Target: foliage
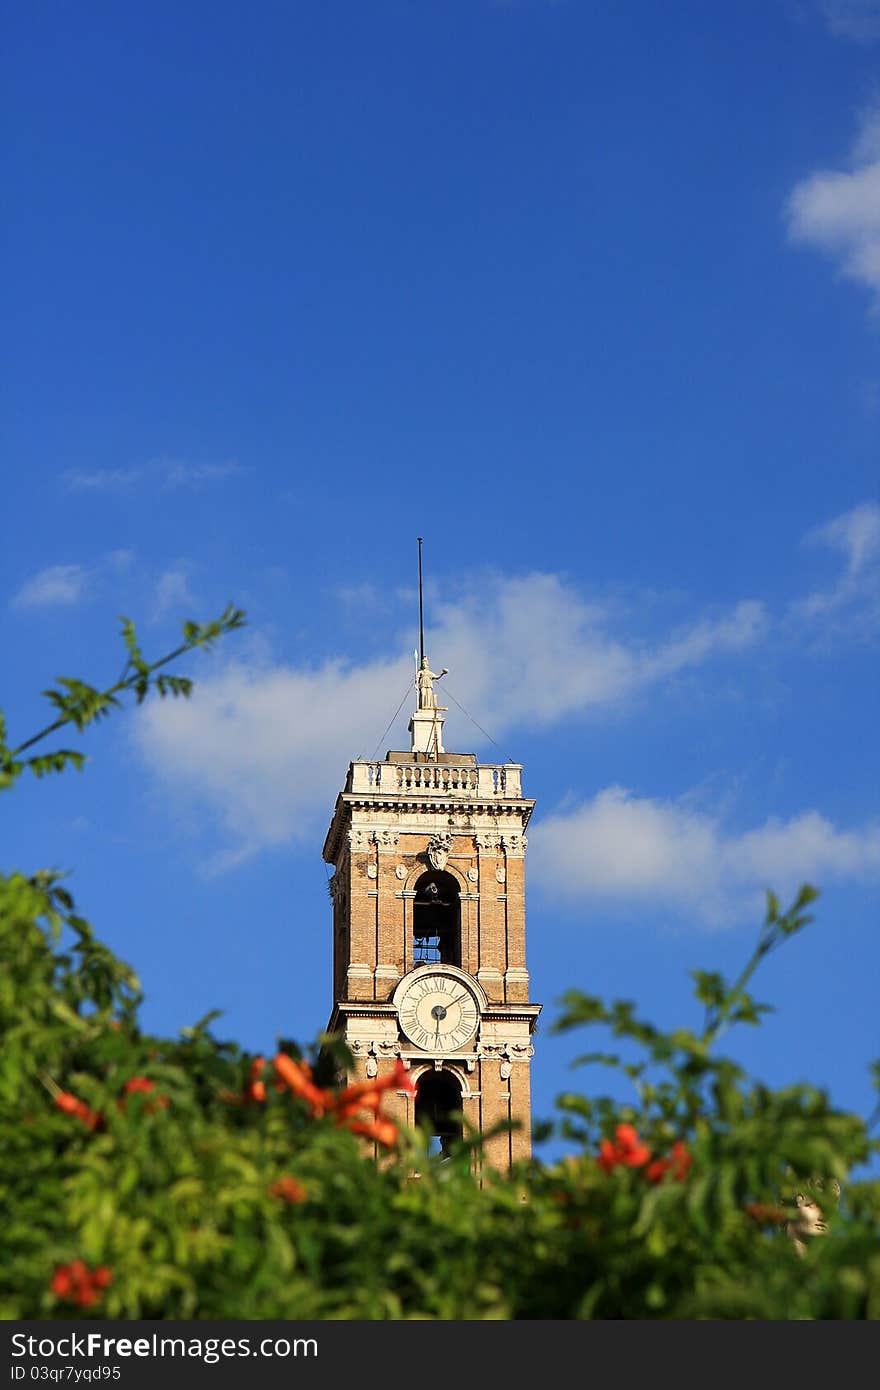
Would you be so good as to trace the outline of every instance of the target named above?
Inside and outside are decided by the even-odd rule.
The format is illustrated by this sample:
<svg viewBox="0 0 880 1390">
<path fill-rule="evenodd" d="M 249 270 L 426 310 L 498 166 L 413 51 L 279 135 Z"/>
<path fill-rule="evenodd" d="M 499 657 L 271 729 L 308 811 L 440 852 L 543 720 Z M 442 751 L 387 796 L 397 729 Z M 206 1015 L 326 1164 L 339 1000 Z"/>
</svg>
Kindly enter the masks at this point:
<svg viewBox="0 0 880 1390">
<path fill-rule="evenodd" d="M 166 673 L 163 668 L 196 648 L 210 649 L 220 637 L 243 626 L 245 613 L 229 605 L 219 619 L 203 625 L 189 621 L 183 624 L 183 642 L 174 650 L 153 663 L 146 662 L 139 645 L 134 625 L 129 618 L 121 618 L 121 631 L 126 651 L 126 659 L 119 679 L 107 689 L 100 690 L 80 680 L 63 677 L 58 679 L 57 688 L 42 693 L 59 714 L 53 722 L 14 748 L 8 746 L 5 720 L 0 713 L 0 790 L 9 788 L 26 769 L 38 777 L 74 766 L 81 771 L 86 757 L 81 751 L 63 748 L 22 758 L 31 747 L 69 724 L 80 731 L 106 717 L 121 705 L 123 696 L 131 691 L 140 705 L 152 690 L 162 697 L 190 697 L 193 682 L 188 678 Z"/>
<path fill-rule="evenodd" d="M 149 1036 L 140 1028 L 138 979 L 97 938 L 56 876 L 42 872 L 0 876 L 0 1242 L 0 1313 L 3 1317 L 444 1319 L 699 1318 L 866 1318 L 880 1315 L 880 1184 L 849 1176 L 877 1148 L 861 1119 L 835 1110 L 824 1093 L 803 1085 L 775 1091 L 751 1080 L 713 1048 L 727 1026 L 758 1022 L 764 1009 L 745 990 L 762 958 L 805 927 L 813 890 L 805 887 L 786 913 L 772 895 L 754 954 L 732 986 L 712 972 L 695 972 L 696 997 L 706 1010 L 702 1030 L 662 1032 L 638 1017 L 632 1004 L 567 993 L 556 1029 L 599 1027 L 621 1046 L 578 1059 L 619 1068 L 633 1085 L 633 1105 L 573 1093 L 560 1097 L 558 1129 L 575 1153 L 552 1165 L 533 1160 L 506 1176 L 482 1171 L 475 1136 L 442 1162 L 427 1153 L 425 1136 L 377 1129 L 382 1157 L 377 1162 L 353 1128 L 381 1120 L 381 1096 L 341 1094 L 334 1085 L 340 1044 L 321 1037 L 305 1056 L 288 1043 L 274 1068 L 214 1035 L 212 1015 L 172 1039 Z M 81 728 L 115 708 L 124 693 L 188 695 L 189 683 L 145 662 L 126 622 L 127 670 L 108 691 L 65 680 L 50 697 L 61 716 L 42 734 L 0 754 L 6 787 L 28 766 L 38 775 L 81 760 L 65 749 L 40 763 L 21 754 L 67 722 Z M 243 616 L 229 609 L 217 625 L 187 625 L 180 655 L 240 625 Z M 822 1239 L 792 1242 L 809 1196 L 818 1197 L 829 1227 Z M 833 1181 L 841 1184 L 840 1203 L 829 1199 Z M 374 1119 L 355 1120 L 360 1104 Z"/>
</svg>

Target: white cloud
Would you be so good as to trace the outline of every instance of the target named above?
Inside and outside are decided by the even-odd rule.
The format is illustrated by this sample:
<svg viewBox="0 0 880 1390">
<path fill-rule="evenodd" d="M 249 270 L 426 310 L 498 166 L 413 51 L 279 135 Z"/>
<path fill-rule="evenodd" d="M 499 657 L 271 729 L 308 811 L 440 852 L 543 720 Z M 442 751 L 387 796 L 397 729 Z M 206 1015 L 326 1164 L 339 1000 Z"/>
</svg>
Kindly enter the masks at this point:
<svg viewBox="0 0 880 1390">
<path fill-rule="evenodd" d="M 311 671 L 232 664 L 218 677 L 199 681 L 192 701 L 157 702 L 143 709 L 137 725 L 137 740 L 146 760 L 179 790 L 207 804 L 235 843 L 213 865 L 225 868 L 263 847 L 314 837 L 317 819 L 329 816 L 348 758 L 372 754 L 378 734 L 389 719 L 389 700 L 398 700 L 411 679 L 411 662 L 405 660 L 347 669 L 336 661 Z"/>
<path fill-rule="evenodd" d="M 742 650 L 761 638 L 769 622 L 762 604 L 748 599 L 718 619 L 702 620 L 657 643 L 626 641 L 612 633 L 622 616 L 611 605 L 586 600 L 556 575 L 538 573 L 515 579 L 499 577 L 486 581 L 478 593 L 457 602 L 436 604 L 439 619 L 427 645 L 451 669 L 446 684 L 468 709 L 490 711 L 492 729 L 500 732 L 521 723 L 551 724 L 566 716 L 616 706 L 651 685 L 721 655 Z"/>
<path fill-rule="evenodd" d="M 794 605 L 795 615 L 812 621 L 829 615 L 839 629 L 845 615 L 851 629 L 853 625 L 867 631 L 875 630 L 880 615 L 880 503 L 863 502 L 828 522 L 809 531 L 804 539 L 809 544 L 823 546 L 842 554 L 845 562 L 845 571 L 830 587 L 812 593 Z"/>
<path fill-rule="evenodd" d="M 124 574 L 130 571 L 135 561 L 135 551 L 128 549 L 117 549 L 107 554 L 105 561 L 108 568 L 119 574 Z"/>
<path fill-rule="evenodd" d="M 880 0 L 820 0 L 820 8 L 833 34 L 839 37 L 852 39 L 858 42 L 869 43 L 880 37 Z"/>
<path fill-rule="evenodd" d="M 72 605 L 92 599 L 101 588 L 102 582 L 108 574 L 117 579 L 130 571 L 134 563 L 134 552 L 126 549 L 118 549 L 107 553 L 89 567 L 80 564 L 58 565 L 45 568 L 26 581 L 10 601 L 10 606 L 16 608 L 30 608 Z"/>
<path fill-rule="evenodd" d="M 338 586 L 335 591 L 337 597 L 344 606 L 356 613 L 362 613 L 388 607 L 389 603 L 387 592 L 368 580 L 360 583 Z"/>
<path fill-rule="evenodd" d="M 880 116 L 874 110 L 866 117 L 848 169 L 817 171 L 796 185 L 787 203 L 788 230 L 792 239 L 825 251 L 837 261 L 844 275 L 866 285 L 880 296 Z"/>
<path fill-rule="evenodd" d="M 162 485 L 165 490 L 174 490 L 182 488 L 198 489 L 205 484 L 223 480 L 240 474 L 245 471 L 237 461 L 231 460 L 218 463 L 193 464 L 181 461 L 167 460 L 156 466 L 162 478 Z"/>
<path fill-rule="evenodd" d="M 85 596 L 89 579 L 88 572 L 79 564 L 52 566 L 44 569 L 27 580 L 13 597 L 11 603 L 13 607 L 22 608 L 57 606 L 71 606 L 81 601 Z"/>
<path fill-rule="evenodd" d="M 170 611 L 196 607 L 197 601 L 189 586 L 188 565 L 181 563 L 163 572 L 159 577 L 156 584 L 153 612 L 153 620 L 158 621 Z"/>
<path fill-rule="evenodd" d="M 785 897 L 805 881 L 822 884 L 834 878 L 880 875 L 880 823 L 853 830 L 841 830 L 813 809 L 786 821 L 772 819 L 746 832 L 728 832 L 719 818 L 694 808 L 685 797 L 675 801 L 637 797 L 625 788 L 613 786 L 603 790 L 589 801 L 541 820 L 530 829 L 530 875 L 547 896 L 568 904 L 616 904 L 633 912 L 642 904 L 684 912 L 709 925 L 720 925 L 754 918 L 762 909 L 764 889 L 770 887 Z"/>
<path fill-rule="evenodd" d="M 808 532 L 806 538 L 807 542 L 824 544 L 843 553 L 847 563 L 847 574 L 857 577 L 880 553 L 880 504 L 873 502 L 863 502 L 827 523 Z"/>
<path fill-rule="evenodd" d="M 234 460 L 211 463 L 194 463 L 172 458 L 155 458 L 142 465 L 93 471 L 71 470 L 63 476 L 68 491 L 99 493 L 110 495 L 130 493 L 142 484 L 164 491 L 187 489 L 197 490 L 204 486 L 246 472 L 240 463 Z"/>
<path fill-rule="evenodd" d="M 283 668 L 263 657 L 247 665 L 233 662 L 222 674 L 199 681 L 192 703 L 162 702 L 145 708 L 136 727 L 144 759 L 182 794 L 206 804 L 233 841 L 232 855 L 314 835 L 317 821 L 327 817 L 349 758 L 408 746 L 406 724 L 414 699 L 406 697 L 414 674 L 409 639 L 399 643 L 400 654 L 357 667 L 333 660 L 313 669 Z M 428 635 L 427 652 L 451 670 L 438 693 L 448 684 L 457 702 L 490 725 L 493 735 L 526 723 L 551 725 L 564 717 L 608 710 L 683 670 L 749 646 L 764 632 L 765 620 L 761 606 L 749 600 L 715 621 L 702 621 L 658 644 L 630 644 L 611 635 L 612 613 L 607 606 L 586 601 L 555 575 L 536 574 L 520 579 L 497 577 L 483 582 L 477 594 L 438 606 L 438 622 Z M 477 743 L 453 701 L 441 700 L 452 707 L 447 744 L 459 748 Z M 402 696 L 405 704 L 393 732 L 381 735 Z"/>
<path fill-rule="evenodd" d="M 746 600 L 738 603 L 729 615 L 715 621 L 700 621 L 681 634 L 660 645 L 655 652 L 644 657 L 641 673 L 642 677 L 658 678 L 698 665 L 716 655 L 739 652 L 755 644 L 766 634 L 769 621 L 764 605 L 756 600 Z"/>
<path fill-rule="evenodd" d="M 90 471 L 80 470 L 70 470 L 64 476 L 64 481 L 68 490 L 74 492 L 123 493 L 129 491 L 140 482 L 144 474 L 143 468 L 133 467 Z"/>
</svg>

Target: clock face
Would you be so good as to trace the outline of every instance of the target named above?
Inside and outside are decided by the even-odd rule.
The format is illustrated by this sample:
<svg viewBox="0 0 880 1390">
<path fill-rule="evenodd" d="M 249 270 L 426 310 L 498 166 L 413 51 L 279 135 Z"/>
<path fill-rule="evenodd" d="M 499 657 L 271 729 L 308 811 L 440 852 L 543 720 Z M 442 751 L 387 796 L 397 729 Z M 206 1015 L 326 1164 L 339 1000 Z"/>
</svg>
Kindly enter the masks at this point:
<svg viewBox="0 0 880 1390">
<path fill-rule="evenodd" d="M 402 1029 L 414 1044 L 429 1052 L 440 1053 L 459 1050 L 475 1035 L 478 1019 L 477 1004 L 472 994 L 459 978 L 436 972 L 421 975 L 408 986 L 399 1001 L 399 1016 Z"/>
</svg>

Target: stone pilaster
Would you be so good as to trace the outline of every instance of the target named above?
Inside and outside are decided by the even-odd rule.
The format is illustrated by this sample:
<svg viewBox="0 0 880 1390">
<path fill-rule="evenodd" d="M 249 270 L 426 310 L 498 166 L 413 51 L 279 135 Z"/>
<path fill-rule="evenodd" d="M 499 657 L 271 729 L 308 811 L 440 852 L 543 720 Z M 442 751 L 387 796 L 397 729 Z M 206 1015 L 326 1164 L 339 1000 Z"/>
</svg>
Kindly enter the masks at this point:
<svg viewBox="0 0 880 1390">
<path fill-rule="evenodd" d="M 500 1003 L 503 999 L 503 977 L 506 964 L 506 932 L 503 903 L 503 894 L 498 879 L 500 836 L 496 831 L 478 831 L 474 837 L 478 856 L 479 892 L 478 935 L 479 941 L 477 978 L 491 1001 Z"/>
</svg>

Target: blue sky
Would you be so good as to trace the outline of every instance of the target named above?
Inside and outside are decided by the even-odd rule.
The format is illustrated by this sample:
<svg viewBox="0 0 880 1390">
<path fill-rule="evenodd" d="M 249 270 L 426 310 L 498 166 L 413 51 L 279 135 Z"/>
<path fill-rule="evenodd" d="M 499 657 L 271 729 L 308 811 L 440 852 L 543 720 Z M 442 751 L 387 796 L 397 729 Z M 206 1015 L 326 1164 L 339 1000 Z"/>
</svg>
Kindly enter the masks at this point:
<svg viewBox="0 0 880 1390">
<path fill-rule="evenodd" d="M 151 654 L 175 644 L 181 619 L 213 617 L 231 600 L 248 611 L 249 627 L 188 666 L 199 685 L 191 705 L 132 710 L 82 740 L 92 759 L 84 776 L 21 787 L 5 808 L 5 865 L 70 869 L 79 906 L 143 978 L 148 1026 L 174 1032 L 214 1006 L 225 1010 L 217 1031 L 258 1049 L 321 1029 L 330 1008 L 330 907 L 320 847 L 350 758 L 406 745 L 405 716 L 382 737 L 411 680 L 417 629 L 416 536 L 424 536 L 428 655 L 449 669 L 446 747 L 524 763 L 524 789 L 537 799 L 527 864 L 532 995 L 546 1006 L 534 1064 L 536 1115 L 549 1114 L 578 1042 L 548 1036 L 556 999 L 567 986 L 633 1000 L 658 1023 L 699 1022 L 687 969 L 737 970 L 754 941 L 766 885 L 785 895 L 806 879 L 822 889 L 814 925 L 768 962 L 756 988 L 778 1011 L 727 1046 L 766 1081 L 820 1083 L 847 1109 L 871 1110 L 867 1063 L 878 1050 L 877 638 L 879 634 L 880 3 L 867 0 L 743 0 L 735 5 L 454 0 L 314 4 L 5 4 L 5 123 L 4 544 L 0 553 L 1 701 L 16 740 L 45 723 L 39 692 L 61 674 L 110 683 L 121 668 L 117 614 L 133 617 Z"/>
</svg>

